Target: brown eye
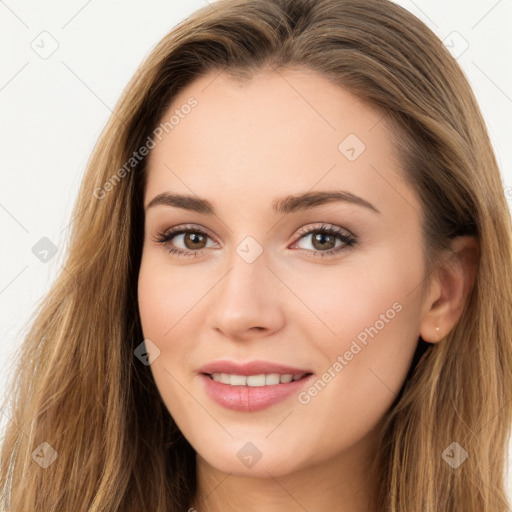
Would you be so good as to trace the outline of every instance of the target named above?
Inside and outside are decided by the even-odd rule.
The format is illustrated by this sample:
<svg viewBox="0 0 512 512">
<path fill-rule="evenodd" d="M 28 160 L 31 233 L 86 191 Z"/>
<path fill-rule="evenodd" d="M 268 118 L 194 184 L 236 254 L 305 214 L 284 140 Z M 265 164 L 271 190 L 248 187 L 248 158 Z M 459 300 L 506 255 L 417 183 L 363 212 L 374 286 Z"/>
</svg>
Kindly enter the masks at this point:
<svg viewBox="0 0 512 512">
<path fill-rule="evenodd" d="M 200 254 L 207 248 L 208 240 L 212 238 L 203 231 L 192 226 L 177 226 L 163 233 L 158 234 L 154 241 L 163 245 L 166 247 L 169 253 L 181 256 L 196 256 Z M 217 246 L 215 242 L 213 246 Z"/>
<path fill-rule="evenodd" d="M 356 238 L 343 228 L 337 226 L 324 224 L 321 226 L 310 230 L 305 229 L 300 232 L 300 240 L 295 244 L 299 245 L 304 240 L 310 237 L 310 242 L 306 246 L 298 247 L 310 253 L 313 252 L 315 257 L 316 255 L 325 256 L 334 256 L 341 252 L 354 246 L 357 242 Z"/>
<path fill-rule="evenodd" d="M 207 238 L 206 236 L 191 231 L 185 233 L 183 240 L 184 244 L 188 249 L 193 250 L 204 249 Z"/>
<path fill-rule="evenodd" d="M 307 230 L 301 230 L 299 242 L 296 242 L 295 246 L 307 238 L 311 237 L 310 247 L 298 247 L 315 256 L 334 256 L 354 246 L 357 242 L 356 238 L 343 228 L 336 226 L 323 224 L 322 226 Z M 205 232 L 192 226 L 177 226 L 163 233 L 161 233 L 153 240 L 165 246 L 170 254 L 174 254 L 178 256 L 200 256 L 208 247 L 208 241 L 213 239 Z M 215 241 L 213 243 L 214 248 L 219 246 Z M 181 243 L 182 247 L 178 247 Z"/>
<path fill-rule="evenodd" d="M 334 248 L 336 243 L 336 236 L 322 232 L 314 232 L 312 239 L 312 245 L 318 250 Z"/>
</svg>

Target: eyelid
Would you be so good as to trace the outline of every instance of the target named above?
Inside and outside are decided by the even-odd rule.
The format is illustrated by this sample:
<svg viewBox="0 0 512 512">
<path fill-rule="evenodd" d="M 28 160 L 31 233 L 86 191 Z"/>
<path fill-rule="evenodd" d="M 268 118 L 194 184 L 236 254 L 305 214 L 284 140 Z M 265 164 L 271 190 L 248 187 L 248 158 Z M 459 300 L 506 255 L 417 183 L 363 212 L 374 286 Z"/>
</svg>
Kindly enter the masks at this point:
<svg viewBox="0 0 512 512">
<path fill-rule="evenodd" d="M 320 222 L 321 226 L 311 227 L 311 225 L 307 225 L 301 228 L 296 232 L 295 236 L 299 237 L 305 234 L 309 234 L 314 231 L 320 231 L 324 230 L 333 232 L 344 235 L 351 238 L 357 238 L 352 233 L 352 232 L 341 226 L 329 223 L 324 222 Z"/>
<path fill-rule="evenodd" d="M 215 236 L 210 230 L 201 226 L 192 224 L 180 224 L 167 229 L 162 231 L 158 231 L 152 241 L 161 242 L 160 238 L 163 238 L 172 235 L 176 236 L 183 233 L 188 231 L 193 232 L 202 233 L 206 235 L 211 239 L 215 241 L 215 243 L 220 244 L 217 240 Z"/>
</svg>

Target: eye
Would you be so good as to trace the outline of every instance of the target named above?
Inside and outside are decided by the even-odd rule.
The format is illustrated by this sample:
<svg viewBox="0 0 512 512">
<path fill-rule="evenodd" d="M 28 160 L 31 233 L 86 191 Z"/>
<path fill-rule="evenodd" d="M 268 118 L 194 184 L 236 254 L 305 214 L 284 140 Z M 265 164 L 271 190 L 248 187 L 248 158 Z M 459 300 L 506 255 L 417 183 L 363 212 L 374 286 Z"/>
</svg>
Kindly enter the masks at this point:
<svg viewBox="0 0 512 512">
<path fill-rule="evenodd" d="M 338 226 L 322 224 L 321 226 L 314 228 L 305 228 L 299 231 L 300 239 L 296 244 L 310 237 L 310 242 L 304 245 L 312 245 L 313 251 L 300 247 L 308 253 L 313 252 L 312 257 L 318 256 L 323 257 L 334 256 L 353 247 L 357 242 L 356 238 L 346 230 Z M 339 245 L 336 241 L 340 241 Z"/>
<path fill-rule="evenodd" d="M 186 226 L 176 226 L 162 233 L 158 233 L 154 241 L 165 246 L 170 254 L 174 254 L 178 256 L 194 256 L 196 257 L 203 253 L 206 247 L 205 244 L 210 237 L 209 234 L 204 231 L 193 226 L 184 225 Z M 181 249 L 169 245 L 170 242 L 175 240 L 175 239 L 185 244 L 185 249 Z"/>
<path fill-rule="evenodd" d="M 354 246 L 357 242 L 356 238 L 347 231 L 339 226 L 323 224 L 314 228 L 304 228 L 300 230 L 298 234 L 300 237 L 299 241 L 294 243 L 295 246 L 310 236 L 313 250 L 302 247 L 298 247 L 313 257 L 320 256 L 320 257 L 333 256 Z M 207 232 L 194 226 L 184 225 L 180 225 L 172 228 L 162 233 L 158 233 L 153 240 L 157 243 L 164 245 L 169 253 L 179 256 L 189 256 L 196 257 L 201 255 L 208 247 L 208 240 L 213 238 Z M 177 243 L 182 243 L 186 246 L 184 249 L 170 245 L 170 242 Z M 219 243 L 213 242 L 213 247 L 218 247 Z"/>
</svg>

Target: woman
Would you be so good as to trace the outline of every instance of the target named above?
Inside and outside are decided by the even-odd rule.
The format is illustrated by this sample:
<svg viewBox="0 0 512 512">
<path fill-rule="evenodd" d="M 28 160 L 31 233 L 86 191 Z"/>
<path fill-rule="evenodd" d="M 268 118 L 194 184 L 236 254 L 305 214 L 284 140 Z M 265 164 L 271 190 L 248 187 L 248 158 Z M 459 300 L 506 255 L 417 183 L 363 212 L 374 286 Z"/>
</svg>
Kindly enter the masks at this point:
<svg viewBox="0 0 512 512">
<path fill-rule="evenodd" d="M 458 65 L 431 31 L 405 10 L 388 1 L 288 0 L 223 0 L 201 10 L 166 36 L 136 73 L 119 102 L 91 157 L 74 212 L 75 220 L 66 265 L 40 309 L 20 357 L 15 403 L 2 452 L 1 481 L 7 510 L 248 510 L 439 511 L 492 512 L 509 510 L 503 479 L 510 411 L 512 356 L 511 223 L 497 164 L 474 96 Z"/>
</svg>

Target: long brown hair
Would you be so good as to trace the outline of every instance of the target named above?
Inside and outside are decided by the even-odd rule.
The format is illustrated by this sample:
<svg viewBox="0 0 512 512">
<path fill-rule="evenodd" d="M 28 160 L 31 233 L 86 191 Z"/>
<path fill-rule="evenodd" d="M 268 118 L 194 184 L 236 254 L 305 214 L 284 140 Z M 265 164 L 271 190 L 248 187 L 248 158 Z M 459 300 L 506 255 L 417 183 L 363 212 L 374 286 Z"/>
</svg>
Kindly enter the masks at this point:
<svg viewBox="0 0 512 512">
<path fill-rule="evenodd" d="M 475 235 L 480 245 L 480 262 L 462 318 L 444 340 L 430 347 L 387 415 L 375 463 L 379 469 L 379 512 L 429 511 L 500 512 L 510 510 L 503 482 L 511 415 L 512 363 L 512 225 L 497 164 L 477 102 L 460 68 L 435 35 L 407 10 L 385 0 L 223 0 L 199 10 L 160 41 L 125 89 L 90 158 L 75 207 L 65 263 L 51 289 L 34 314 L 11 383 L 8 412 L 10 419 L 1 451 L 0 483 L 5 511 L 186 511 L 196 493 L 195 453 L 176 426 L 157 391 L 149 369 L 133 356 L 143 339 L 137 305 L 137 284 L 143 237 L 142 199 L 145 159 L 130 160 L 145 145 L 178 91 L 207 71 L 226 72 L 246 80 L 266 65 L 277 71 L 287 66 L 314 69 L 380 110 L 399 128 L 394 139 L 405 177 L 421 201 L 428 277 L 442 251 L 456 235 Z M 455 469 L 442 456 L 456 442 L 469 454 L 465 462 Z"/>
</svg>

